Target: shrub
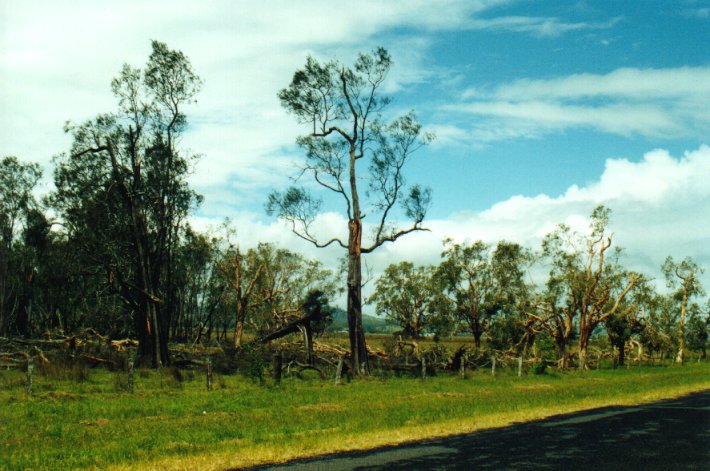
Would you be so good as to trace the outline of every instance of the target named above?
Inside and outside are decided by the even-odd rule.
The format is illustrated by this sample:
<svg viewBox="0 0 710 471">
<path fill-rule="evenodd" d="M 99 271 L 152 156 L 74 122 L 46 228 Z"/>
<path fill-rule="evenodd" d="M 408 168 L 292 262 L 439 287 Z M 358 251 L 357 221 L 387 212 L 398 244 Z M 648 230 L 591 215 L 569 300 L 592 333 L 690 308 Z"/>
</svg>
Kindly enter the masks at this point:
<svg viewBox="0 0 710 471">
<path fill-rule="evenodd" d="M 541 360 L 533 366 L 533 370 L 534 374 L 539 375 L 541 375 L 546 374 L 547 364 L 544 360 Z"/>
</svg>

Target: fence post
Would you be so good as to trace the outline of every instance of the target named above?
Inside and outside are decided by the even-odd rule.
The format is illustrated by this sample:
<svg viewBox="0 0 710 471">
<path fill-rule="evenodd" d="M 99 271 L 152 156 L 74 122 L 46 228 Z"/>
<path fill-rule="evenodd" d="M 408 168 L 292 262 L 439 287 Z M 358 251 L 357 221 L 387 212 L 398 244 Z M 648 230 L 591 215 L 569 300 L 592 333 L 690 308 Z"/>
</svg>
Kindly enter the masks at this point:
<svg viewBox="0 0 710 471">
<path fill-rule="evenodd" d="M 496 366 L 496 358 L 494 355 L 492 356 L 491 357 L 492 364 L 491 373 L 494 377 L 495 376 Z"/>
<path fill-rule="evenodd" d="M 212 391 L 213 383 L 213 374 L 212 361 L 210 356 L 209 355 L 206 359 L 206 385 L 207 391 Z"/>
<path fill-rule="evenodd" d="M 129 393 L 134 393 L 134 385 L 135 363 L 135 350 L 131 348 L 128 349 L 127 372 L 127 389 Z"/>
<path fill-rule="evenodd" d="M 522 366 L 523 360 L 522 356 L 520 357 L 518 357 L 518 367 L 517 376 L 520 377 L 522 376 Z"/>
<path fill-rule="evenodd" d="M 26 392 L 28 396 L 32 396 L 33 392 L 33 383 L 34 361 L 30 356 L 27 361 L 26 384 Z"/>
<path fill-rule="evenodd" d="M 343 365 L 343 357 L 339 358 L 336 370 L 335 378 L 334 383 L 337 387 L 341 382 L 342 373 Z"/>
<path fill-rule="evenodd" d="M 460 362 L 459 374 L 461 379 L 465 379 L 465 355 L 461 355 Z"/>
<path fill-rule="evenodd" d="M 425 382 L 426 378 L 426 359 L 424 355 L 422 355 L 421 360 L 421 381 L 424 382 Z"/>
</svg>

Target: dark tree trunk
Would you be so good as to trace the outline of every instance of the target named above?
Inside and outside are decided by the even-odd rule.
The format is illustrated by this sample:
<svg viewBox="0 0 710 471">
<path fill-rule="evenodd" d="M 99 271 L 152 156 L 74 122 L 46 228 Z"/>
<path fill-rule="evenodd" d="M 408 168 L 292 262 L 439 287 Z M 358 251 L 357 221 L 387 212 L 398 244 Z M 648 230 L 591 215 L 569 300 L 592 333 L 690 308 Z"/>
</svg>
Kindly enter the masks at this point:
<svg viewBox="0 0 710 471">
<path fill-rule="evenodd" d="M 624 342 L 620 342 L 622 343 L 617 344 L 618 358 L 618 365 L 620 366 L 624 366 L 625 364 L 625 346 Z"/>
<path fill-rule="evenodd" d="M 481 346 L 481 342 L 482 332 L 475 330 L 474 332 L 473 330 L 473 335 L 474 343 L 476 351 L 479 351 Z"/>
<path fill-rule="evenodd" d="M 348 281 L 347 285 L 348 289 L 347 308 L 352 370 L 355 375 L 366 374 L 369 368 L 367 351 L 362 323 L 362 295 L 361 291 L 362 283 L 361 248 L 361 221 L 357 220 L 350 223 L 349 248 Z"/>
</svg>

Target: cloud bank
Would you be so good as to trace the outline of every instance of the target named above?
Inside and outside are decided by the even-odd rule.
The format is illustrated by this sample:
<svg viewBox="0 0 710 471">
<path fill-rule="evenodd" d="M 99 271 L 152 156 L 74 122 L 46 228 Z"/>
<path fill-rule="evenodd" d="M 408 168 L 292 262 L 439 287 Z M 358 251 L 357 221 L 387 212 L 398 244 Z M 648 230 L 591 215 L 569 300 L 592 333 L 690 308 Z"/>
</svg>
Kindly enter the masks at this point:
<svg viewBox="0 0 710 471">
<path fill-rule="evenodd" d="M 562 195 L 515 196 L 480 212 L 464 212 L 452 214 L 448 218 L 426 221 L 425 225 L 431 231 L 411 234 L 392 244 L 386 245 L 366 257 L 375 278 L 390 264 L 405 260 L 420 264 L 439 264 L 443 238 L 451 237 L 458 242 L 472 242 L 480 239 L 493 244 L 501 240 L 514 241 L 535 250 L 539 249 L 542 238 L 562 222 L 580 231 L 585 230 L 591 210 L 602 204 L 612 209 L 610 229 L 614 234 L 614 245 L 624 248 L 624 263 L 628 268 L 642 272 L 656 279 L 657 286 L 664 286 L 659 268 L 668 254 L 678 259 L 689 255 L 703 266 L 710 267 L 710 188 L 710 147 L 705 145 L 676 158 L 663 149 L 652 150 L 635 162 L 624 159 L 608 159 L 602 176 L 585 186 L 571 186 Z M 290 228 L 277 221 L 265 223 L 255 214 L 235 220 L 241 244 L 254 245 L 260 241 L 269 241 L 304 252 L 307 256 L 319 259 L 329 266 L 337 268 L 342 251 L 334 249 L 319 250 L 289 234 Z M 320 218 L 317 231 L 325 238 L 343 235 L 348 222 L 338 213 L 327 213 Z M 704 275 L 704 285 L 710 289 L 710 272 Z M 203 226 L 208 222 L 203 220 L 198 223 Z"/>
</svg>

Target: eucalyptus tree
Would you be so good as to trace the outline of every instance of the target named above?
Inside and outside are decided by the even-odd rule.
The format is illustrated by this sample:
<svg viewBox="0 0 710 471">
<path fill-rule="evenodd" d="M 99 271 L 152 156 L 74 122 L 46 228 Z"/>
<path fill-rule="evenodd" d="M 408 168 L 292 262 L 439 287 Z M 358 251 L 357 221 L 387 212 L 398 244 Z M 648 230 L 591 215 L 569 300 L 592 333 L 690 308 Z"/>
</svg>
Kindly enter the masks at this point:
<svg viewBox="0 0 710 471">
<path fill-rule="evenodd" d="M 265 262 L 264 269 L 264 275 L 256 287 L 256 292 L 261 301 L 257 314 L 253 319 L 257 321 L 254 326 L 261 334 L 280 328 L 304 315 L 304 301 L 310 293 L 318 291 L 324 299 L 332 298 L 338 290 L 336 289 L 337 278 L 331 270 L 324 268 L 321 262 L 311 259 L 307 259 L 300 254 L 268 244 L 260 244 L 262 251 L 262 257 Z"/>
<path fill-rule="evenodd" d="M 318 261 L 305 259 L 301 255 L 268 243 L 262 243 L 245 251 L 233 245 L 226 246 L 216 263 L 226 285 L 230 288 L 224 300 L 233 306 L 234 318 L 234 328 L 233 345 L 236 350 L 242 347 L 245 327 L 249 326 L 260 336 L 281 327 L 302 314 L 302 304 L 308 292 L 317 289 L 326 296 L 334 293 L 335 280 L 330 270 L 324 269 Z"/>
<path fill-rule="evenodd" d="M 563 369 L 568 367 L 570 363 L 570 347 L 577 333 L 576 321 L 578 312 L 573 302 L 564 295 L 565 288 L 563 276 L 549 276 L 544 289 L 540 292 L 536 293 L 524 311 L 530 322 L 530 327 L 537 330 L 546 331 L 555 343 L 558 367 Z"/>
<path fill-rule="evenodd" d="M 164 43 L 153 41 L 151 54 L 143 71 L 125 64 L 110 85 L 118 101 L 118 112 L 100 115 L 80 125 L 68 125 L 66 129 L 73 137 L 71 152 L 56 158 L 55 182 L 57 189 L 52 198 L 70 236 L 79 240 L 88 263 L 104 270 L 108 284 L 123 300 L 127 310 L 133 313 L 135 332 L 140 341 L 140 350 L 156 367 L 169 362 L 167 344 L 171 319 L 175 311 L 174 254 L 189 211 L 201 199 L 187 186 L 186 177 L 193 157 L 181 151 L 177 143 L 187 124 L 184 110 L 201 87 L 201 80 L 193 71 L 189 60 L 182 52 L 169 49 Z"/>
<path fill-rule="evenodd" d="M 314 231 L 314 222 L 323 202 L 308 190 L 300 187 L 292 187 L 283 192 L 274 192 L 269 197 L 266 211 L 290 222 L 294 234 L 321 248 L 336 245 L 345 250 L 348 256 L 347 307 L 352 369 L 355 374 L 365 373 L 368 368 L 367 351 L 362 323 L 362 272 L 361 257 L 411 232 L 425 230 L 422 226 L 431 198 L 430 191 L 417 185 L 407 187 L 403 171 L 414 151 L 431 140 L 432 136 L 424 132 L 414 113 L 410 112 L 387 122 L 383 112 L 391 100 L 382 94 L 382 88 L 393 61 L 385 49 L 379 47 L 369 54 L 360 54 L 352 67 L 333 61 L 323 63 L 309 56 L 304 67 L 296 71 L 289 86 L 277 93 L 282 105 L 304 128 L 307 133 L 296 140 L 306 156 L 301 175 L 310 177 L 320 189 L 335 196 L 341 202 L 347 222 L 347 240 L 336 236 L 319 237 Z M 366 215 L 372 223 L 372 235 L 366 236 L 363 230 L 363 221 Z M 403 215 L 412 222 L 402 227 L 390 222 Z M 364 192 L 360 184 L 365 182 L 367 186 Z M 399 205 L 402 213 L 397 213 Z"/>
<path fill-rule="evenodd" d="M 607 230 L 611 210 L 601 205 L 591 212 L 589 230 L 588 234 L 580 234 L 563 224 L 543 239 L 543 252 L 550 259 L 552 267 L 549 276 L 548 286 L 552 286 L 547 304 L 547 309 L 551 315 L 546 322 L 553 320 L 558 316 L 560 311 L 565 314 L 565 330 L 570 331 L 572 321 L 576 318 L 579 331 L 579 369 L 587 368 L 587 352 L 590 338 L 596 327 L 609 318 L 616 315 L 630 315 L 639 309 L 635 302 L 627 302 L 633 289 L 643 284 L 645 280 L 641 274 L 624 270 L 619 263 L 620 250 L 609 251 L 612 245 L 613 236 Z"/>
<path fill-rule="evenodd" d="M 32 282 L 32 262 L 24 236 L 32 236 L 31 231 L 37 226 L 36 222 L 43 217 L 37 208 L 37 203 L 32 192 L 41 176 L 39 164 L 22 162 L 13 156 L 8 156 L 0 160 L 0 335 L 6 335 L 11 331 L 24 335 L 29 332 L 29 317 L 27 301 L 28 284 Z"/>
<path fill-rule="evenodd" d="M 173 281 L 175 288 L 175 305 L 171 328 L 171 337 L 186 340 L 196 335 L 201 336 L 205 327 L 209 336 L 214 326 L 216 311 L 223 299 L 227 286 L 222 281 L 216 266 L 216 257 L 218 252 L 216 248 L 217 240 L 194 230 L 188 225 L 185 229 L 181 242 L 174 250 L 174 266 Z"/>
<path fill-rule="evenodd" d="M 403 336 L 415 339 L 421 338 L 423 332 L 438 322 L 432 322 L 437 316 L 446 315 L 440 309 L 441 303 L 436 301 L 443 295 L 434 266 L 414 266 L 412 262 L 405 261 L 397 264 L 390 264 L 376 282 L 374 292 L 368 300 L 369 303 L 375 303 L 377 311 L 385 314 L 386 318 L 401 326 Z"/>
<path fill-rule="evenodd" d="M 693 297 L 704 295 L 704 290 L 700 281 L 700 276 L 704 270 L 692 258 L 688 257 L 677 263 L 670 255 L 666 259 L 661 268 L 665 276 L 668 287 L 674 290 L 673 296 L 680 304 L 680 313 L 678 324 L 678 351 L 676 357 L 676 363 L 683 363 L 685 356 L 685 338 L 684 331 L 689 302 Z"/>
<path fill-rule="evenodd" d="M 473 337 L 476 349 L 480 348 L 482 335 L 487 332 L 494 317 L 505 309 L 512 307 L 521 300 L 527 289 L 524 280 L 524 264 L 529 255 L 522 247 L 517 244 L 503 241 L 498 243 L 495 249 L 481 241 L 470 244 L 457 244 L 448 238 L 444 243 L 446 248 L 442 254 L 443 259 L 438 270 L 438 276 L 446 283 L 446 288 L 455 303 L 454 312 L 458 320 L 466 325 Z"/>
<path fill-rule="evenodd" d="M 234 329 L 232 342 L 235 349 L 241 349 L 245 323 L 255 302 L 254 297 L 255 287 L 261 276 L 266 262 L 255 249 L 251 249 L 244 255 L 239 247 L 230 244 L 228 248 L 223 252 L 217 261 L 217 266 L 221 273 L 226 285 L 232 289 L 228 299 L 233 299 L 234 311 Z"/>
<path fill-rule="evenodd" d="M 671 294 L 660 294 L 647 286 L 640 290 L 637 296 L 641 311 L 640 317 L 644 325 L 644 329 L 639 333 L 639 340 L 645 350 L 652 354 L 657 353 L 663 358 L 676 353 L 678 332 L 676 327 L 678 314 L 676 308 L 676 304 Z"/>
</svg>

